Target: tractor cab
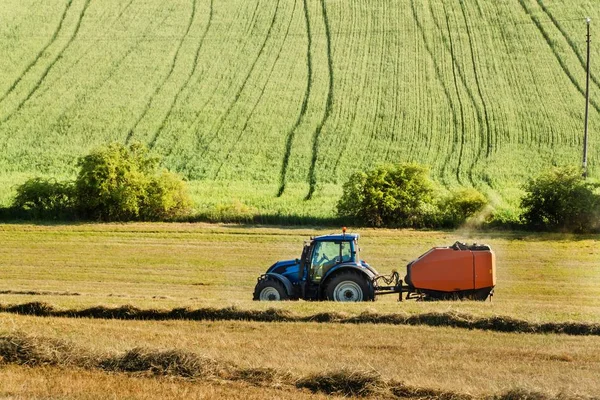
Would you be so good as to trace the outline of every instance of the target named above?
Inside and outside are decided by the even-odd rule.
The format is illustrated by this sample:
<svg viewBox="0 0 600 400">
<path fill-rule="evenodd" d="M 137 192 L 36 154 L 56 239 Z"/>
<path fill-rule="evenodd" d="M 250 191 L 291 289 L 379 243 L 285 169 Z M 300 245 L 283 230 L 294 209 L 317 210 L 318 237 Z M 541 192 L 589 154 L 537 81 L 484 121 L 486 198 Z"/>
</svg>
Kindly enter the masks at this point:
<svg viewBox="0 0 600 400">
<path fill-rule="evenodd" d="M 358 234 L 344 234 L 340 235 L 326 235 L 313 238 L 309 243 L 305 244 L 299 264 L 298 273 L 298 281 L 304 298 L 311 298 L 315 299 L 319 298 L 319 288 L 325 277 L 338 268 L 343 265 L 360 265 L 358 255 Z"/>
<path fill-rule="evenodd" d="M 358 244 L 357 246 L 358 235 L 353 234 L 351 235 L 331 235 L 316 237 L 310 243 L 305 244 L 302 255 L 299 272 L 299 280 L 309 280 L 313 282 L 320 282 L 327 272 L 337 265 L 344 263 L 355 263 L 358 258 Z"/>
<path fill-rule="evenodd" d="M 359 259 L 358 234 L 346 233 L 345 228 L 342 234 L 334 234 L 312 237 L 310 241 L 304 244 L 300 259 L 280 261 L 272 265 L 265 274 L 260 277 L 256 286 L 254 298 L 258 300 L 275 300 L 294 299 L 317 300 L 332 299 L 337 296 L 338 301 L 353 301 L 370 300 L 374 299 L 372 280 L 378 273 Z"/>
</svg>

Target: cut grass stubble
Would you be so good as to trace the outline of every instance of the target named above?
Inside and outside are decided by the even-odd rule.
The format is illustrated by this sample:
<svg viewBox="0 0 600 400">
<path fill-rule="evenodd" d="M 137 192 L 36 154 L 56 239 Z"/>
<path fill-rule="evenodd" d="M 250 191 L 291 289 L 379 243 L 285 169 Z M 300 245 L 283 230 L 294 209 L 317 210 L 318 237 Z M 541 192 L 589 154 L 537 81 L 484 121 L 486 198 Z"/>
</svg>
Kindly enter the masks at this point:
<svg viewBox="0 0 600 400">
<path fill-rule="evenodd" d="M 357 397 L 375 396 L 379 398 L 424 398 L 434 400 L 471 400 L 479 398 L 493 400 L 513 400 L 586 399 L 580 396 L 572 397 L 561 395 L 557 397 L 549 396 L 543 393 L 524 390 L 511 390 L 505 393 L 480 397 L 460 393 L 408 386 L 401 382 L 385 381 L 375 371 L 346 370 L 328 371 L 297 378 L 291 374 L 267 368 L 241 368 L 229 363 L 222 362 L 180 350 L 154 350 L 143 348 L 135 348 L 118 355 L 96 354 L 67 342 L 55 339 L 31 336 L 21 333 L 0 336 L 0 365 L 8 365 L 12 364 L 33 367 L 62 367 L 88 369 L 122 373 L 145 374 L 153 376 L 169 376 L 183 379 L 217 381 L 217 380 L 240 381 L 258 386 L 277 387 L 289 386 L 327 394 Z"/>
</svg>

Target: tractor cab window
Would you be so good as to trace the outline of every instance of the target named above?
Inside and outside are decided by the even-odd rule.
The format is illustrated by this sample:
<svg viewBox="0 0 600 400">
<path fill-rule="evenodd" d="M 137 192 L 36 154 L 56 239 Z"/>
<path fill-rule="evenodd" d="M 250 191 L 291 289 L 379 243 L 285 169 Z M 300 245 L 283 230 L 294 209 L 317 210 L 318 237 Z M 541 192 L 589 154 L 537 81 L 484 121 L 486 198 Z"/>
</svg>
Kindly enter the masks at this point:
<svg viewBox="0 0 600 400">
<path fill-rule="evenodd" d="M 342 242 L 341 247 L 341 261 L 344 262 L 348 262 L 352 260 L 352 254 L 351 243 L 346 241 L 347 242 Z"/>
<path fill-rule="evenodd" d="M 318 283 L 329 269 L 342 261 L 346 256 L 350 258 L 350 245 L 346 242 L 328 242 L 325 241 L 316 243 L 312 254 L 311 263 L 311 279 Z M 343 250 L 346 244 L 348 246 L 348 250 Z"/>
</svg>

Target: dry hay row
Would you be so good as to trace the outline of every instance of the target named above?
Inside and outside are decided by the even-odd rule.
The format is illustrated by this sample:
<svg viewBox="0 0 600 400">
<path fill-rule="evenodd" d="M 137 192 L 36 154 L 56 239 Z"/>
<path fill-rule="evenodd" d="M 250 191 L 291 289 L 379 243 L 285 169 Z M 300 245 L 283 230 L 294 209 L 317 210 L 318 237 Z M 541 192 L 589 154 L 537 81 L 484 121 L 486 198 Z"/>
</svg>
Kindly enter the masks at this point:
<svg viewBox="0 0 600 400">
<path fill-rule="evenodd" d="M 461 328 L 510 333 L 555 334 L 563 334 L 581 336 L 589 335 L 600 336 L 600 324 L 576 322 L 548 322 L 540 323 L 527 321 L 505 316 L 478 317 L 455 312 L 435 312 L 411 315 L 394 313 L 388 314 L 365 312 L 354 316 L 337 312 L 327 312 L 304 316 L 285 310 L 271 308 L 266 310 L 242 310 L 235 307 L 189 309 L 191 308 L 175 308 L 171 310 L 142 309 L 129 305 L 114 308 L 102 306 L 97 306 L 84 309 L 60 309 L 43 302 L 32 302 L 23 304 L 9 305 L 0 304 L 0 312 L 45 317 L 85 318 L 131 320 L 149 320 L 234 321 L 273 322 L 302 322 L 360 324 L 381 324 Z"/>
<path fill-rule="evenodd" d="M 318 373 L 302 377 L 296 377 L 287 372 L 283 372 L 270 368 L 241 368 L 231 363 L 200 356 L 194 353 L 181 350 L 155 350 L 144 348 L 135 348 L 120 354 L 105 354 L 95 353 L 62 340 L 32 336 L 20 332 L 0 335 L 0 366 L 10 364 L 32 367 L 49 366 L 92 369 L 115 373 L 142 374 L 148 376 L 166 376 L 198 381 L 242 381 L 252 385 L 279 388 L 289 388 L 306 389 L 312 392 L 336 395 L 398 399 L 467 400 L 483 399 L 490 400 L 546 400 L 595 399 L 590 397 L 560 395 L 556 397 L 539 392 L 515 389 L 500 394 L 477 397 L 469 394 L 410 386 L 400 382 L 383 380 L 375 371 L 365 371 L 344 369 Z"/>
</svg>

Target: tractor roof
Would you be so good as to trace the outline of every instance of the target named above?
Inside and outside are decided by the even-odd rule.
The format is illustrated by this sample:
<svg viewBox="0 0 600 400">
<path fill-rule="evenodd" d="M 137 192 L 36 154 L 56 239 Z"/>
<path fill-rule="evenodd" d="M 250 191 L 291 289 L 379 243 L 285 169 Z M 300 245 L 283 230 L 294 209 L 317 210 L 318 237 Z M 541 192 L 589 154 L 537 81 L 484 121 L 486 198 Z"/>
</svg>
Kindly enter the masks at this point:
<svg viewBox="0 0 600 400">
<path fill-rule="evenodd" d="M 345 233 L 347 234 L 333 234 L 314 237 L 313 240 L 318 241 L 353 241 L 358 240 L 359 236 L 359 234 L 349 233 Z"/>
</svg>

